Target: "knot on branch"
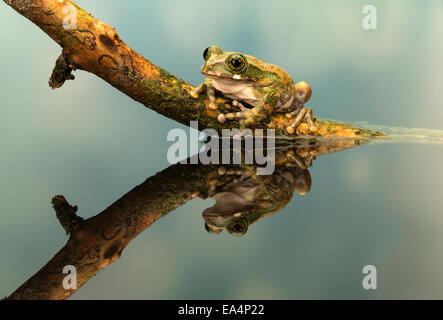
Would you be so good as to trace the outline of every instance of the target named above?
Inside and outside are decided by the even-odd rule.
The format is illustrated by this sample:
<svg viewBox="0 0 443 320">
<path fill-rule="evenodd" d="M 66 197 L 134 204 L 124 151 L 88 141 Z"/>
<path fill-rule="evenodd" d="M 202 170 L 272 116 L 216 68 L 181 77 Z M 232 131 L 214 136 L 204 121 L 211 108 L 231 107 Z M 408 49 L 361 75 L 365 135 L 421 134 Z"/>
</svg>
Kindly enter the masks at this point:
<svg viewBox="0 0 443 320">
<path fill-rule="evenodd" d="M 75 69 L 66 59 L 64 54 L 62 53 L 58 58 L 55 65 L 52 73 L 50 78 L 48 82 L 50 87 L 54 90 L 57 88 L 59 88 L 63 85 L 66 80 L 74 80 L 75 76 L 70 73 Z"/>
<path fill-rule="evenodd" d="M 52 198 L 52 205 L 56 213 L 56 215 L 60 223 L 66 232 L 67 235 L 78 229 L 81 225 L 83 223 L 84 219 L 76 214 L 78 207 L 76 206 L 71 206 L 63 196 L 59 195 Z"/>
</svg>

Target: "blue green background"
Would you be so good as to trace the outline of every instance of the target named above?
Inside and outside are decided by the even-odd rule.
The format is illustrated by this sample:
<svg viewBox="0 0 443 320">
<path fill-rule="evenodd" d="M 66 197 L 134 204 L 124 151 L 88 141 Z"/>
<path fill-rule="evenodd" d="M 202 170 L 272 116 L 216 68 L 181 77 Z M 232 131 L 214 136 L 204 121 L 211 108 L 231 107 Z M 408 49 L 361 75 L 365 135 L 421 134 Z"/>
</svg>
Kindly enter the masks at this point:
<svg viewBox="0 0 443 320">
<path fill-rule="evenodd" d="M 149 299 L 326 298 L 330 299 L 443 298 L 443 170 L 443 149 L 441 145 L 400 142 L 368 145 L 321 157 L 315 161 L 311 173 L 313 182 L 311 192 L 304 196 L 295 195 L 292 201 L 283 211 L 252 226 L 243 238 L 233 238 L 225 232 L 217 236 L 205 233 L 201 213 L 213 200 L 194 200 L 160 220 L 140 235 L 124 250 L 122 258 L 102 271 L 75 294 L 71 299 Z M 313 96 L 309 104 L 317 116 L 347 121 L 367 121 L 377 125 L 442 129 L 443 73 L 443 1 L 429 0 L 248 1 L 155 1 L 77 0 L 78 4 L 99 19 L 113 26 L 127 44 L 156 64 L 195 85 L 201 81 L 202 50 L 214 43 L 227 50 L 244 52 L 285 68 L 296 81 L 305 80 L 313 87 Z M 67 239 L 50 206 L 51 197 L 60 193 L 79 208 L 79 214 L 85 217 L 94 216 L 148 177 L 167 167 L 166 152 L 171 143 L 165 139 L 172 128 L 187 128 L 138 104 L 94 75 L 80 71 L 74 73 L 77 79 L 52 92 L 46 82 L 60 51 L 59 46 L 33 24 L 1 2 L 0 6 L 0 253 L 0 296 L 7 296 L 38 270 L 63 246 Z M 376 266 L 378 273 L 378 290 L 368 291 L 362 289 L 362 267 L 369 264 Z M 378 30 L 367 31 L 362 28 L 362 7 L 371 3 L 377 7 Z"/>
</svg>

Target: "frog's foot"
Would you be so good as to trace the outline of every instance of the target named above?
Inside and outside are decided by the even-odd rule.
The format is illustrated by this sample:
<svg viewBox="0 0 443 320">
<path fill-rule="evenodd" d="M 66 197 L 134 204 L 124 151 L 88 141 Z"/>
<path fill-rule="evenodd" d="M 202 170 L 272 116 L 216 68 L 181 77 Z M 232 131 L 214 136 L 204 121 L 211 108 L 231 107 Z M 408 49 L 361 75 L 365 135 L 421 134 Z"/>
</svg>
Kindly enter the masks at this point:
<svg viewBox="0 0 443 320">
<path fill-rule="evenodd" d="M 216 98 L 215 94 L 215 90 L 212 86 L 208 85 L 206 86 L 207 90 L 206 91 L 209 99 L 209 103 L 208 105 L 209 109 L 213 110 L 217 110 Z"/>
<path fill-rule="evenodd" d="M 213 110 L 217 110 L 217 108 L 218 108 L 216 103 L 214 101 L 210 101 L 208 105 L 209 109 Z"/>
<path fill-rule="evenodd" d="M 309 127 L 309 131 L 314 133 L 318 131 L 317 125 L 316 127 L 312 118 L 312 111 L 313 110 L 309 109 L 305 116 L 305 119 Z"/>
<path fill-rule="evenodd" d="M 311 167 L 313 162 L 316 158 L 316 156 L 312 154 L 310 154 L 302 160 L 304 160 L 304 162 L 308 168 Z"/>
<path fill-rule="evenodd" d="M 247 108 L 241 103 L 237 100 L 233 100 L 232 105 L 232 106 L 237 107 L 242 111 L 246 111 L 249 109 Z"/>
<path fill-rule="evenodd" d="M 190 96 L 196 99 L 198 99 L 199 95 L 199 93 L 197 91 L 193 90 L 191 91 L 190 92 Z"/>
<path fill-rule="evenodd" d="M 217 108 L 215 92 L 215 90 L 211 83 L 211 79 L 205 79 L 201 84 L 193 89 L 189 92 L 190 96 L 191 96 L 196 99 L 199 98 L 200 93 L 206 91 L 209 101 L 208 108 L 212 110 L 216 110 Z"/>
<path fill-rule="evenodd" d="M 220 175 L 224 175 L 228 172 L 227 171 L 226 167 L 222 166 L 218 168 L 218 174 Z"/>
<path fill-rule="evenodd" d="M 314 121 L 312 117 L 312 109 L 310 109 L 303 107 L 302 109 L 296 110 L 289 113 L 286 113 L 285 116 L 290 119 L 294 117 L 294 116 L 298 114 L 297 118 L 287 127 L 287 132 L 291 134 L 295 132 L 300 123 L 304 121 L 308 124 L 308 128 L 310 132 L 314 133 L 318 131 L 318 129 L 315 125 Z M 304 114 L 299 120 L 299 117 L 301 112 L 305 113 Z M 306 108 L 306 111 L 302 110 Z"/>
<path fill-rule="evenodd" d="M 204 89 L 203 86 L 199 86 L 197 87 L 196 87 L 188 93 L 192 96 L 190 97 L 192 97 L 196 99 L 199 97 L 199 92 L 200 94 L 203 90 Z"/>
<path fill-rule="evenodd" d="M 287 133 L 292 134 L 294 134 L 297 128 L 300 124 L 304 118 L 308 110 L 308 109 L 304 107 L 297 111 L 298 113 L 297 117 L 292 121 L 286 129 Z"/>
<path fill-rule="evenodd" d="M 219 122 L 220 123 L 222 124 L 226 122 L 227 118 L 226 118 L 225 114 L 221 114 L 223 113 L 219 114 L 217 118 Z"/>
<path fill-rule="evenodd" d="M 245 119 L 250 117 L 251 112 L 252 111 L 246 108 L 245 107 L 245 111 L 237 112 L 235 113 L 219 114 L 218 119 L 219 122 L 222 123 L 226 122 L 226 120 L 232 120 Z"/>
<path fill-rule="evenodd" d="M 229 113 L 225 114 L 227 120 L 238 120 L 247 119 L 251 118 L 252 113 L 252 109 L 249 109 L 244 107 L 244 110 L 240 112 Z"/>
</svg>

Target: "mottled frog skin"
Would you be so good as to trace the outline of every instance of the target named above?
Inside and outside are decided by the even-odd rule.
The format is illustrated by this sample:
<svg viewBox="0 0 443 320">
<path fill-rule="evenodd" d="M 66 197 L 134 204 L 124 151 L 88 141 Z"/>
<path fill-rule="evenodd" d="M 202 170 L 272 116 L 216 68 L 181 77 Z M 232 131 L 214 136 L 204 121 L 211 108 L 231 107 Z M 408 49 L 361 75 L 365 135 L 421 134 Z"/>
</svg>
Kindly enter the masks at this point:
<svg viewBox="0 0 443 320">
<path fill-rule="evenodd" d="M 311 187 L 311 177 L 307 167 L 312 159 L 302 159 L 291 151 L 282 159 L 276 159 L 284 165 L 279 165 L 271 176 L 261 176 L 255 175 L 255 165 L 246 165 L 239 169 L 233 169 L 223 170 L 223 166 L 219 170 L 219 178 L 214 181 L 214 185 L 207 194 L 217 202 L 213 206 L 204 210 L 202 215 L 205 221 L 205 229 L 212 234 L 218 234 L 226 229 L 232 236 L 242 236 L 247 232 L 248 227 L 264 217 L 268 217 L 277 213 L 287 206 L 296 191 L 301 195 L 307 194 Z"/>
<path fill-rule="evenodd" d="M 299 114 L 305 104 L 311 97 L 311 87 L 303 81 L 296 84 L 285 70 L 275 65 L 264 62 L 252 56 L 236 52 L 224 52 L 219 46 L 211 46 L 204 51 L 203 56 L 206 62 L 200 70 L 207 78 L 197 87 L 190 92 L 191 96 L 198 98 L 200 93 L 206 92 L 209 98 L 209 109 L 217 110 L 216 97 L 216 91 L 224 96 L 233 100 L 233 106 L 239 108 L 240 112 L 224 114 L 220 113 L 218 117 L 219 122 L 223 123 L 227 120 L 236 120 L 240 122 L 241 128 L 253 127 L 259 123 L 265 122 L 274 113 L 286 113 L 289 118 Z M 288 133 L 293 133 L 296 127 L 292 125 L 292 129 L 287 129 Z M 304 112 L 303 116 L 311 114 Z"/>
</svg>

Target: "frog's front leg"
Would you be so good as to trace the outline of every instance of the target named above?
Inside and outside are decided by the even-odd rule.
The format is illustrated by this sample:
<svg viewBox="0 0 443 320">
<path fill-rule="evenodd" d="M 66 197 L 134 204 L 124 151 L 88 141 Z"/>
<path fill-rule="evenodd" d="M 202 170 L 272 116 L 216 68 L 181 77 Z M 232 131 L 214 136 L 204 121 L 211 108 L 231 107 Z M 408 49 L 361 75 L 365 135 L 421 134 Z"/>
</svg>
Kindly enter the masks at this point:
<svg viewBox="0 0 443 320">
<path fill-rule="evenodd" d="M 218 119 L 220 123 L 224 123 L 226 119 L 231 120 L 239 120 L 241 128 L 246 128 L 251 126 L 262 121 L 272 114 L 273 111 L 278 102 L 279 98 L 279 93 L 275 89 L 269 88 L 265 88 L 261 89 L 257 89 L 257 95 L 261 95 L 262 97 L 258 105 L 257 105 L 251 109 L 247 109 L 243 111 L 234 113 L 222 114 L 218 115 Z"/>
<path fill-rule="evenodd" d="M 197 99 L 198 98 L 200 93 L 205 91 L 205 89 L 209 99 L 209 108 L 213 110 L 217 110 L 217 105 L 215 101 L 216 100 L 215 91 L 215 90 L 212 84 L 212 80 L 210 78 L 206 78 L 201 84 L 193 89 L 190 93 L 192 97 Z"/>
</svg>

